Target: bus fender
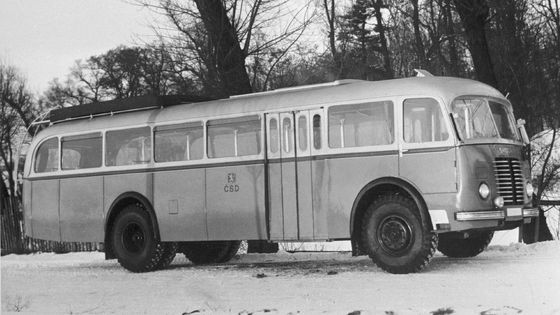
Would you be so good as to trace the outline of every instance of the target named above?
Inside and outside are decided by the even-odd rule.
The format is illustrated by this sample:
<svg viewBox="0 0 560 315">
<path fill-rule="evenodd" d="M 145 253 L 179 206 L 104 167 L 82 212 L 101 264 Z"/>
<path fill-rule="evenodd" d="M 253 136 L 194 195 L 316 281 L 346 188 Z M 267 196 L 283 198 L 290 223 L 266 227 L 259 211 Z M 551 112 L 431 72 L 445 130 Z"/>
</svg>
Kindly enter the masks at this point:
<svg viewBox="0 0 560 315">
<path fill-rule="evenodd" d="M 111 248 L 110 239 L 109 239 L 113 221 L 121 210 L 127 205 L 136 202 L 140 203 L 149 215 L 151 220 L 154 234 L 156 240 L 160 240 L 159 226 L 155 212 L 151 203 L 148 198 L 141 194 L 136 192 L 125 192 L 117 197 L 112 203 L 108 210 L 105 222 L 105 229 L 104 246 L 106 259 L 110 259 L 115 258 Z"/>
<path fill-rule="evenodd" d="M 383 177 L 373 181 L 364 186 L 357 195 L 352 206 L 350 221 L 350 232 L 352 243 L 352 250 L 353 256 L 359 255 L 358 243 L 360 236 L 361 227 L 359 225 L 359 221 L 360 215 L 363 211 L 365 206 L 369 205 L 374 198 L 372 195 L 375 196 L 390 193 L 401 193 L 409 196 L 415 203 L 419 209 L 421 219 L 431 228 L 431 219 L 427 210 L 427 206 L 418 189 L 411 183 L 402 178 L 392 177 Z"/>
</svg>

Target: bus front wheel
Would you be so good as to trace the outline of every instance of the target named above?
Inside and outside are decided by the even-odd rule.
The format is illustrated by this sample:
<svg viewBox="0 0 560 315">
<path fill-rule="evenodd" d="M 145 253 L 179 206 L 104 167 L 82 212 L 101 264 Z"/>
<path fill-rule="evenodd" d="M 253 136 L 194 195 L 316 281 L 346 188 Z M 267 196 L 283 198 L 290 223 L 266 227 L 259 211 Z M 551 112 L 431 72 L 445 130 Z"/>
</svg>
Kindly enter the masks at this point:
<svg viewBox="0 0 560 315">
<path fill-rule="evenodd" d="M 192 242 L 184 243 L 181 249 L 185 256 L 194 264 L 200 265 L 202 264 L 223 263 L 232 259 L 239 249 L 241 242 L 239 241 L 206 241 L 204 242 Z"/>
<path fill-rule="evenodd" d="M 376 265 L 386 271 L 399 274 L 415 272 L 419 271 L 427 265 L 432 257 L 437 247 L 438 238 L 436 233 L 431 232 L 427 223 L 423 223 L 416 204 L 408 198 L 398 195 L 386 195 L 380 197 L 373 202 L 366 211 L 362 225 L 362 244 L 369 256 Z"/>
<path fill-rule="evenodd" d="M 161 260 L 165 250 L 163 246 L 156 238 L 153 232 L 152 225 L 149 215 L 142 208 L 137 205 L 129 205 L 118 215 L 114 222 L 112 236 L 111 235 L 113 249 L 116 257 L 121 265 L 128 270 L 134 272 L 146 272 L 158 269 Z"/>
<path fill-rule="evenodd" d="M 493 237 L 493 231 L 486 231 L 477 233 L 466 238 L 461 238 L 452 233 L 440 234 L 439 239 L 438 250 L 446 256 L 454 258 L 464 258 L 477 256 L 487 248 Z"/>
</svg>

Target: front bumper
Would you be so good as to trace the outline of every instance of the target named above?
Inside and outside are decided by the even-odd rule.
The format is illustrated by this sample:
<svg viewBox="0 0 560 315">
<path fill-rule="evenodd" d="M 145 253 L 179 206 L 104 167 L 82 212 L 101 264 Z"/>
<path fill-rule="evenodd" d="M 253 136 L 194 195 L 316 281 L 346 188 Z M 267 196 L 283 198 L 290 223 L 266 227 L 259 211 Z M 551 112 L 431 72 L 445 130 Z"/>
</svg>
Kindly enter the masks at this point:
<svg viewBox="0 0 560 315">
<path fill-rule="evenodd" d="M 459 212 L 455 212 L 455 219 L 458 221 L 469 221 L 492 220 L 496 220 L 515 221 L 527 218 L 537 217 L 539 214 L 539 210 L 536 208 L 516 208 L 512 207 L 499 210 L 485 211 Z"/>
</svg>

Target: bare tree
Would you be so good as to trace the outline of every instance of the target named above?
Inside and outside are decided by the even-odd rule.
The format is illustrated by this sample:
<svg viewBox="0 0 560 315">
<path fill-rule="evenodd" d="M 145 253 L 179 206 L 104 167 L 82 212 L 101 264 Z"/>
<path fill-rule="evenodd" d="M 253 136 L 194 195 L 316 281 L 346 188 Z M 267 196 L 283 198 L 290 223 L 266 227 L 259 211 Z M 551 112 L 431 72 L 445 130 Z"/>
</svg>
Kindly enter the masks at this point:
<svg viewBox="0 0 560 315">
<path fill-rule="evenodd" d="M 497 88 L 498 84 L 494 71 L 494 66 L 489 51 L 485 28 L 489 14 L 489 8 L 486 0 L 454 0 L 455 6 L 458 13 L 461 18 L 465 32 L 465 36 L 467 40 L 478 80 L 486 83 Z"/>
<path fill-rule="evenodd" d="M 182 58 L 173 58 L 177 64 L 176 68 L 188 72 L 213 96 L 224 96 L 251 92 L 256 87 L 266 90 L 267 73 L 271 73 L 270 69 L 262 70 L 262 66 L 274 67 L 293 47 L 313 17 L 312 5 L 305 3 L 295 8 L 285 0 L 255 0 L 251 1 L 233 0 L 190 1 L 162 0 L 158 1 L 138 0 L 141 5 L 149 7 L 168 18 L 171 25 L 169 29 L 155 28 L 160 39 L 170 50 L 171 54 Z M 247 70 L 252 69 L 252 74 Z"/>
</svg>

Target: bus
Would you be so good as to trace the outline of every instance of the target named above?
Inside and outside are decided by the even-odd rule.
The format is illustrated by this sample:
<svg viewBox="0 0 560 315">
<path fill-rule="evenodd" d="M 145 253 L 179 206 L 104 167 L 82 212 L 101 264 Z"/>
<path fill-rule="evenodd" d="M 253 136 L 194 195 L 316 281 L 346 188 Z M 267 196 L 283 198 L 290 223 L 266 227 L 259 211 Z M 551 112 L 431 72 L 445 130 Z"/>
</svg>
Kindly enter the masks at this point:
<svg viewBox="0 0 560 315">
<path fill-rule="evenodd" d="M 293 242 L 351 240 L 353 255 L 368 255 L 377 266 L 390 273 L 416 273 L 428 264 L 436 249 L 450 257 L 472 257 L 482 252 L 488 245 L 495 231 L 515 228 L 534 219 L 539 212 L 531 206 L 533 192 L 526 146 L 528 141 L 522 121 L 515 120 L 510 102 L 498 90 L 479 82 L 460 78 L 424 76 L 380 81 L 344 80 L 230 97 L 226 99 L 191 101 L 175 97 L 138 97 L 53 110 L 44 122 L 49 125 L 34 137 L 27 154 L 23 178 L 24 225 L 26 235 L 33 238 L 58 241 L 103 243 L 106 259 L 116 259 L 125 268 L 133 272 L 144 272 L 166 268 L 179 251 L 195 264 L 224 263 L 237 253 L 241 240 L 258 240 L 266 242 Z"/>
</svg>

